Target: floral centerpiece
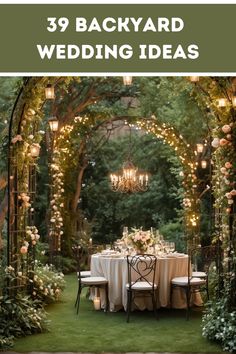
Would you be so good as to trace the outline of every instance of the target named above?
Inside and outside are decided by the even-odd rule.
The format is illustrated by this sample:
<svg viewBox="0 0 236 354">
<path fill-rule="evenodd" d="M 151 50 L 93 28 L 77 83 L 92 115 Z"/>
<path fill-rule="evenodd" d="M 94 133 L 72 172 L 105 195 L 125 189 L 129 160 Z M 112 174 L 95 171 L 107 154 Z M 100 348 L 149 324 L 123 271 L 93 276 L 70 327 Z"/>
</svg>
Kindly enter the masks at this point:
<svg viewBox="0 0 236 354">
<path fill-rule="evenodd" d="M 155 239 L 153 233 L 149 230 L 145 231 L 141 229 L 143 228 L 137 229 L 133 228 L 131 233 L 129 233 L 123 237 L 124 242 L 129 246 L 131 246 L 136 249 L 137 253 L 143 253 L 147 251 L 148 247 L 153 245 L 155 243 Z"/>
</svg>

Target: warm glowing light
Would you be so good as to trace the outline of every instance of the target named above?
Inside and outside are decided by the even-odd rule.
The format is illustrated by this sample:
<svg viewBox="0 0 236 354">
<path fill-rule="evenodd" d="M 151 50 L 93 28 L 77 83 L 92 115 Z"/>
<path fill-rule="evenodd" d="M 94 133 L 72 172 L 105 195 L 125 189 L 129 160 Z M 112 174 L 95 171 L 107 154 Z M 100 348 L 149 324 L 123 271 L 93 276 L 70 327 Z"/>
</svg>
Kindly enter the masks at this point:
<svg viewBox="0 0 236 354">
<path fill-rule="evenodd" d="M 198 153 L 202 153 L 204 148 L 204 145 L 200 143 L 199 143 L 195 146 L 197 146 L 197 151 Z"/>
<path fill-rule="evenodd" d="M 32 158 L 37 158 L 39 156 L 40 152 L 40 145 L 38 144 L 32 144 L 30 147 L 30 154 Z"/>
<path fill-rule="evenodd" d="M 205 160 L 203 160 L 202 159 L 201 164 L 202 169 L 206 169 L 207 167 L 207 161 Z"/>
<path fill-rule="evenodd" d="M 48 119 L 48 121 L 51 131 L 54 132 L 58 131 L 59 123 L 58 119 L 56 117 L 52 117 Z"/>
<path fill-rule="evenodd" d="M 222 98 L 218 99 L 218 107 L 222 108 L 226 107 L 227 103 L 227 99 L 225 98 Z"/>
<path fill-rule="evenodd" d="M 45 95 L 46 99 L 54 99 L 55 97 L 54 86 L 53 86 L 50 84 L 49 83 L 45 89 Z"/>
<path fill-rule="evenodd" d="M 235 108 L 236 106 L 236 96 L 235 94 L 232 98 L 232 103 Z"/>
<path fill-rule="evenodd" d="M 94 297 L 93 302 L 95 311 L 96 310 L 100 310 L 101 308 L 101 301 L 99 297 Z"/>
<path fill-rule="evenodd" d="M 123 84 L 126 86 L 128 86 L 132 84 L 132 76 L 124 76 L 123 79 Z"/>
<path fill-rule="evenodd" d="M 199 76 L 190 76 L 190 81 L 195 83 L 199 81 Z"/>
<path fill-rule="evenodd" d="M 139 172 L 137 167 L 135 167 L 133 163 L 129 160 L 124 163 L 123 168 L 122 170 L 112 173 L 110 175 L 111 186 L 112 190 L 116 192 L 116 191 L 124 193 L 133 193 L 137 192 L 146 191 L 148 187 L 149 178 L 149 174 L 145 172 Z"/>
</svg>

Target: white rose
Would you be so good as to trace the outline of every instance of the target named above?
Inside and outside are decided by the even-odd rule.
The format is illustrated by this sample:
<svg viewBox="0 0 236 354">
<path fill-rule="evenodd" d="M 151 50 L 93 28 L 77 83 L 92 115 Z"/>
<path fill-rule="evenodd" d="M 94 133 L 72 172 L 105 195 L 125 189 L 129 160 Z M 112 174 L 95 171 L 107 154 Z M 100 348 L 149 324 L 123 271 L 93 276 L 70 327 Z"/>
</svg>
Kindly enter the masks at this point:
<svg viewBox="0 0 236 354">
<path fill-rule="evenodd" d="M 211 145 L 213 146 L 211 147 L 218 148 L 220 143 L 220 139 L 218 138 L 214 138 L 212 141 Z"/>
</svg>

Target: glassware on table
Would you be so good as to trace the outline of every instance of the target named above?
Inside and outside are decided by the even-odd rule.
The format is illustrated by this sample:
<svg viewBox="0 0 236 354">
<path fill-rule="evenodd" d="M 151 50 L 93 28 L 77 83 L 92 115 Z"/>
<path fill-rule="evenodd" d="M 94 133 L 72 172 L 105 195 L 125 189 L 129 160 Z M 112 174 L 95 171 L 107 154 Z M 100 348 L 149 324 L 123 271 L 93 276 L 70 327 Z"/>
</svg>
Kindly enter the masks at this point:
<svg viewBox="0 0 236 354">
<path fill-rule="evenodd" d="M 169 243 L 168 241 L 163 241 L 163 246 L 164 252 L 168 254 L 170 252 Z"/>
<path fill-rule="evenodd" d="M 149 246 L 147 250 L 147 253 L 152 254 L 156 253 L 155 252 L 155 250 L 154 246 Z"/>
<path fill-rule="evenodd" d="M 169 246 L 170 252 L 174 252 L 175 250 L 175 242 L 169 242 Z"/>
<path fill-rule="evenodd" d="M 124 238 L 125 237 L 128 235 L 128 227 L 124 226 L 123 229 L 123 234 L 122 232 Z"/>
</svg>

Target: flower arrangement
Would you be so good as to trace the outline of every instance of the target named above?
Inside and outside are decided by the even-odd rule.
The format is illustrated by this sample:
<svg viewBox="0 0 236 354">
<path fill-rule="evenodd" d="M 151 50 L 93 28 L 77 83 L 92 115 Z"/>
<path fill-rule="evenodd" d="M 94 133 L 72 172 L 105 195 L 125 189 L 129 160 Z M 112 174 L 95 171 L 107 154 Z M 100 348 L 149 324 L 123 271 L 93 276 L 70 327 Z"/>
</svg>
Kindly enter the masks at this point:
<svg viewBox="0 0 236 354">
<path fill-rule="evenodd" d="M 153 245 L 155 240 L 154 237 L 153 233 L 149 230 L 145 231 L 141 229 L 143 228 L 137 229 L 133 228 L 131 233 L 130 233 L 123 237 L 123 239 L 127 245 L 129 245 L 133 247 L 139 252 L 143 252 L 147 251 L 148 247 Z"/>
<path fill-rule="evenodd" d="M 34 271 L 33 284 L 33 292 L 32 294 L 34 298 L 41 299 L 44 303 L 48 303 L 53 302 L 58 300 L 65 286 L 65 282 L 63 273 L 56 272 L 52 265 L 42 265 L 36 261 L 36 266 Z"/>
</svg>

